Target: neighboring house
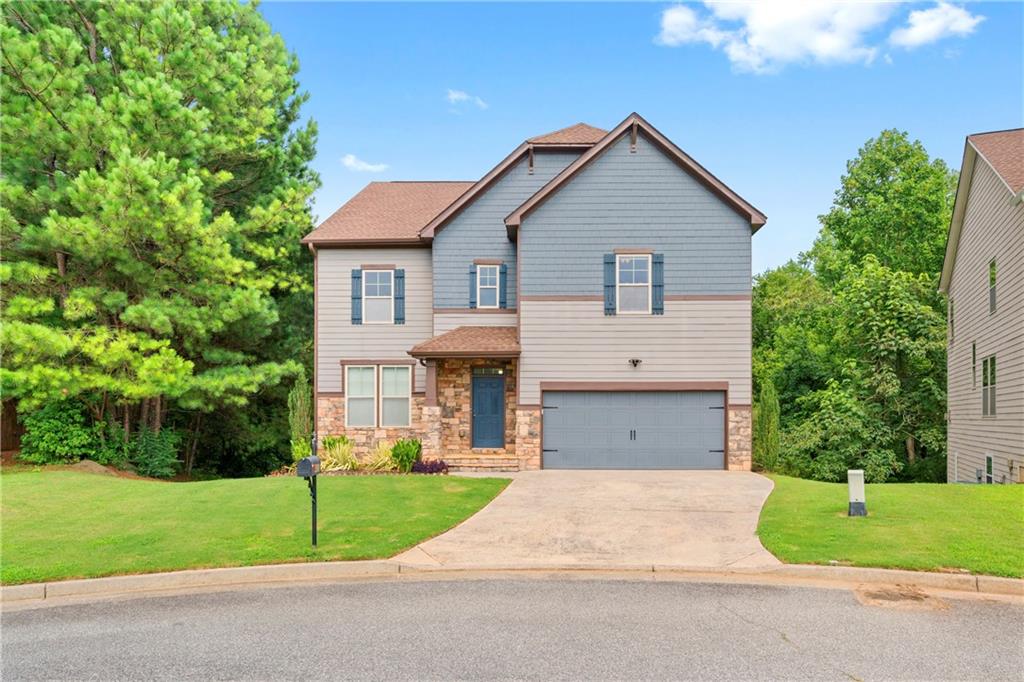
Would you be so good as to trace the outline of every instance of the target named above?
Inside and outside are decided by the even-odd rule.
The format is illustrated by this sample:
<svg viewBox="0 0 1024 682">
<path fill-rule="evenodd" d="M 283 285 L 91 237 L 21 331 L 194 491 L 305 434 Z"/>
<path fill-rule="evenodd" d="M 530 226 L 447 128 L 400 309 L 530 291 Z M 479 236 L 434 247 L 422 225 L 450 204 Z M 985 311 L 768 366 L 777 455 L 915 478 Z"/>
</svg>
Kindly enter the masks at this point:
<svg viewBox="0 0 1024 682">
<path fill-rule="evenodd" d="M 1024 128 L 971 135 L 967 138 L 939 288 L 948 295 L 948 454 L 947 479 L 951 482 L 1007 483 L 1024 481 L 1021 468 L 1024 463 L 1024 202 Z"/>
<path fill-rule="evenodd" d="M 527 140 L 477 182 L 372 182 L 304 239 L 315 254 L 315 391 L 319 434 L 348 434 L 361 454 L 379 440 L 421 438 L 425 457 L 441 457 L 459 469 L 610 468 L 749 469 L 751 462 L 751 237 L 766 217 L 634 113 L 609 132 L 581 124 Z"/>
</svg>

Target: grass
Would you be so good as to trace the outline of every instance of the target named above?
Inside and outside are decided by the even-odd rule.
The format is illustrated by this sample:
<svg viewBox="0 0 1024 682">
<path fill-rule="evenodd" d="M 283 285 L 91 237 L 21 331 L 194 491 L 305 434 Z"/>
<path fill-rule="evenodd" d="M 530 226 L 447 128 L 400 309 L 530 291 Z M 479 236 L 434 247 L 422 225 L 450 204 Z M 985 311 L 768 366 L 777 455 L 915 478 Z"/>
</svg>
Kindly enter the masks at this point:
<svg viewBox="0 0 1024 682">
<path fill-rule="evenodd" d="M 775 486 L 762 511 L 757 534 L 766 548 L 786 563 L 826 564 L 833 561 L 856 566 L 896 568 L 929 571 L 966 570 L 973 573 L 1024 578 L 1024 485 L 875 484 L 866 486 L 867 517 L 847 517 L 847 486 L 771 475 Z"/>
<path fill-rule="evenodd" d="M 282 477 L 174 483 L 127 479 L 69 471 L 28 470 L 0 475 L 2 522 L 0 582 L 6 584 L 207 567 L 240 566 L 284 562 L 386 558 L 457 525 L 492 500 L 508 484 L 506 479 L 411 476 L 320 477 L 319 484 L 319 548 L 310 547 L 310 499 L 304 479 Z"/>
</svg>

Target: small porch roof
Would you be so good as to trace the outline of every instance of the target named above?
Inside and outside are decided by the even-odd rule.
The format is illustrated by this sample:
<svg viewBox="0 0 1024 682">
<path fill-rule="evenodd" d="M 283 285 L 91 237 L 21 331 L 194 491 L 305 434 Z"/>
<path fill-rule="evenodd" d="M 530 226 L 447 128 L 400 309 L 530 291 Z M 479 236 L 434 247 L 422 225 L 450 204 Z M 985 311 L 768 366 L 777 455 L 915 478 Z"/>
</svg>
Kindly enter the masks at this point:
<svg viewBox="0 0 1024 682">
<path fill-rule="evenodd" d="M 517 327 L 512 326 L 461 326 L 436 336 L 413 347 L 408 354 L 416 358 L 451 358 L 455 357 L 492 358 L 510 358 L 519 357 L 521 350 L 518 341 Z"/>
</svg>

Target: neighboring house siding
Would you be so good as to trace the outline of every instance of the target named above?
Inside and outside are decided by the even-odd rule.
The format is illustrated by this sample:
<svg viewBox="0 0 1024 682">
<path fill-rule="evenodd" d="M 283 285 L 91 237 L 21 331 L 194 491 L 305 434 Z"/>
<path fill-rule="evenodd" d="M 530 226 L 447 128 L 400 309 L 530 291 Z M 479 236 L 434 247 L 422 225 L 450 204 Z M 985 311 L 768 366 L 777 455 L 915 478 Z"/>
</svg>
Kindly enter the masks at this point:
<svg viewBox="0 0 1024 682">
<path fill-rule="evenodd" d="M 425 248 L 373 248 L 335 249 L 323 248 L 317 254 L 317 388 L 319 393 L 341 392 L 342 376 L 340 361 L 359 358 L 409 360 L 408 349 L 432 336 L 432 274 L 430 250 Z M 364 264 L 389 264 L 405 270 L 406 324 L 371 324 L 353 325 L 351 321 L 351 271 Z M 417 364 L 415 375 L 415 389 L 422 392 L 425 380 L 424 369 Z"/>
<path fill-rule="evenodd" d="M 601 301 L 526 301 L 521 303 L 520 403 L 526 405 L 539 404 L 541 381 L 728 381 L 730 405 L 745 405 L 751 403 L 751 300 L 668 300 L 662 316 L 605 316 Z M 637 369 L 628 364 L 631 357 L 643 360 Z"/>
<path fill-rule="evenodd" d="M 980 156 L 976 163 L 949 289 L 954 305 L 954 338 L 950 339 L 948 358 L 948 476 L 950 481 L 976 481 L 976 470 L 985 470 L 985 455 L 992 454 L 994 480 L 1020 481 L 1019 467 L 1024 463 L 1024 204 L 1012 202 L 1010 191 Z M 996 417 L 982 417 L 982 360 L 994 354 L 996 358 Z M 997 308 L 994 314 L 989 313 L 988 266 L 993 257 L 997 263 Z M 972 342 L 977 347 L 977 382 L 972 384 Z"/>
<path fill-rule="evenodd" d="M 508 311 L 483 313 L 469 311 L 461 312 L 445 312 L 435 311 L 433 332 L 436 336 L 461 326 L 517 326 L 517 311 Z"/>
<path fill-rule="evenodd" d="M 627 134 L 524 219 L 519 238 L 522 295 L 593 295 L 602 293 L 602 255 L 623 247 L 651 248 L 665 255 L 665 294 L 748 294 L 751 290 L 751 224 L 640 135 L 636 153 L 631 153 Z"/>
<path fill-rule="evenodd" d="M 433 266 L 435 275 L 434 308 L 465 308 L 469 306 L 469 269 L 475 258 L 501 258 L 507 266 L 507 307 L 516 307 L 516 257 L 514 244 L 509 241 L 503 219 L 575 159 L 579 154 L 563 152 L 537 152 L 534 157 L 534 173 L 529 175 L 526 159 L 518 163 L 438 232 L 433 241 Z"/>
</svg>

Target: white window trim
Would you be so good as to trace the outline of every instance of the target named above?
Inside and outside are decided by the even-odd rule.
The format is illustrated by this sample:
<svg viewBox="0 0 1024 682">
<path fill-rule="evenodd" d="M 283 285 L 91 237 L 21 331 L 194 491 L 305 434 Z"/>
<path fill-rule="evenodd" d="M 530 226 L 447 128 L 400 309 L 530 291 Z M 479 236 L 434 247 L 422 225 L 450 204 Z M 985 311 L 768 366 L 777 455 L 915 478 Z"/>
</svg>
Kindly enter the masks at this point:
<svg viewBox="0 0 1024 682">
<path fill-rule="evenodd" d="M 378 269 L 376 270 L 364 270 L 361 277 L 362 295 L 362 324 L 394 324 L 394 308 L 395 290 L 394 271 L 389 269 Z M 367 273 L 389 273 L 391 280 L 391 293 L 390 297 L 380 296 L 367 296 L 366 292 L 367 282 Z M 388 320 L 384 321 L 369 321 L 366 314 L 367 308 L 366 301 L 370 299 L 378 300 L 387 298 L 390 298 L 390 315 Z"/>
<path fill-rule="evenodd" d="M 652 260 L 651 254 L 647 253 L 619 253 L 615 255 L 616 311 L 616 315 L 652 315 L 652 299 L 653 283 Z M 648 281 L 646 285 L 630 284 L 620 284 L 620 263 L 623 258 L 645 258 L 647 262 Z M 647 311 L 624 311 L 620 309 L 620 300 L 621 302 L 620 290 L 622 286 L 629 287 L 647 286 Z"/>
<path fill-rule="evenodd" d="M 380 373 L 377 365 L 345 365 L 344 387 L 345 401 L 345 424 L 346 428 L 376 428 L 379 421 L 378 416 L 378 401 L 379 385 L 378 385 Z M 373 380 L 374 391 L 372 396 L 355 396 L 356 399 L 361 399 L 372 398 L 374 404 L 374 408 L 373 412 L 374 416 L 373 423 L 369 425 L 359 425 L 353 426 L 349 424 L 349 414 L 350 416 L 349 402 L 352 397 L 350 390 L 349 372 L 353 369 L 365 369 L 370 367 L 374 372 L 374 382 Z"/>
<path fill-rule="evenodd" d="M 379 365 L 377 394 L 379 395 L 377 411 L 377 421 L 382 428 L 407 428 L 411 426 L 412 408 L 412 389 L 414 366 L 403 363 L 402 365 Z M 401 368 L 407 370 L 407 388 L 404 396 L 396 395 L 385 395 L 383 391 L 383 370 L 387 368 Z M 408 421 L 404 424 L 384 424 L 383 417 L 383 406 L 385 398 L 391 399 L 404 398 L 407 400 L 408 408 Z"/>
<path fill-rule="evenodd" d="M 476 276 L 477 289 L 476 296 L 477 308 L 482 309 L 496 309 L 500 307 L 500 288 L 501 284 L 500 277 L 500 265 L 492 264 L 486 264 L 484 265 L 477 265 L 477 278 Z M 491 286 L 482 286 L 480 274 L 482 269 L 493 269 L 495 273 L 495 285 Z M 482 305 L 482 300 L 481 291 L 484 289 L 491 289 L 492 287 L 495 291 L 495 301 L 494 305 Z"/>
<path fill-rule="evenodd" d="M 998 413 L 996 409 L 997 381 L 996 371 L 994 368 L 996 355 L 992 354 L 983 358 L 982 367 L 982 417 L 988 419 L 993 419 L 997 417 Z"/>
</svg>

